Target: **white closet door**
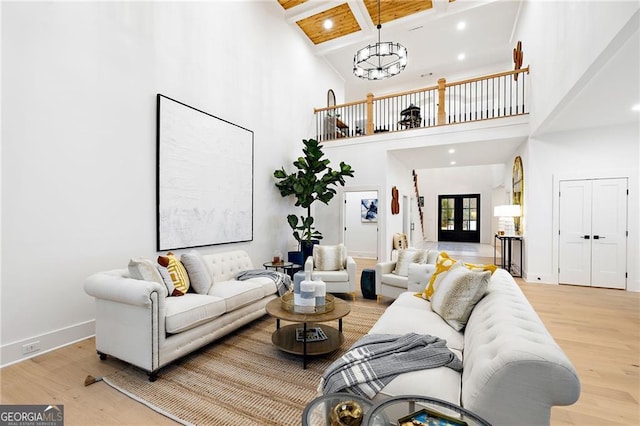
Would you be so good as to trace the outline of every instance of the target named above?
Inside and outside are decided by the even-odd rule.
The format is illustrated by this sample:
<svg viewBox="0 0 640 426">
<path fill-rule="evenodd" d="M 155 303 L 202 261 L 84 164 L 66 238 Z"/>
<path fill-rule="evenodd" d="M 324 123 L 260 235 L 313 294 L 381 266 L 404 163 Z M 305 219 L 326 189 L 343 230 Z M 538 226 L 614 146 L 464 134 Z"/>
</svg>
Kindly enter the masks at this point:
<svg viewBox="0 0 640 426">
<path fill-rule="evenodd" d="M 560 225 L 559 248 L 559 283 L 622 289 L 626 288 L 627 202 L 627 178 L 619 179 L 602 179 L 567 181 L 560 181 Z"/>
<path fill-rule="evenodd" d="M 604 179 L 593 181 L 592 229 L 592 269 L 591 286 L 625 289 L 626 284 L 626 270 L 627 194 L 627 179 Z"/>
<path fill-rule="evenodd" d="M 559 247 L 559 283 L 572 284 L 589 286 L 591 281 L 591 197 L 592 193 L 591 186 L 591 181 L 581 180 L 577 181 L 560 181 L 560 224 Z"/>
</svg>

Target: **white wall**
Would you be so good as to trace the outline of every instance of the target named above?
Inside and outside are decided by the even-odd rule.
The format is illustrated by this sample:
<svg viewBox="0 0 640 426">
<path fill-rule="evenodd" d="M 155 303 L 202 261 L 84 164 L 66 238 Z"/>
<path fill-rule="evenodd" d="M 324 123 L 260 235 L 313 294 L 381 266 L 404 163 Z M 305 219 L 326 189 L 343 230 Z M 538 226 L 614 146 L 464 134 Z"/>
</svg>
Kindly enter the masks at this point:
<svg viewBox="0 0 640 426">
<path fill-rule="evenodd" d="M 531 281 L 557 282 L 557 258 L 555 236 L 557 229 L 554 225 L 554 217 L 557 199 L 553 186 L 557 177 L 591 178 L 616 176 L 629 178 L 629 204 L 628 219 L 629 231 L 627 261 L 629 277 L 627 283 L 627 290 L 640 291 L 640 266 L 637 260 L 640 255 L 638 250 L 640 223 L 640 185 L 639 168 L 640 150 L 638 142 L 640 138 L 640 124 L 633 125 L 595 128 L 586 130 L 556 133 L 529 141 L 529 174 L 525 165 L 526 242 L 526 246 L 528 263 L 526 267 L 527 279 Z"/>
<path fill-rule="evenodd" d="M 640 7 L 638 1 L 525 1 L 521 11 L 514 39 L 522 41 L 525 65 L 531 64 L 531 73 L 528 80 L 528 90 L 532 93 L 530 106 L 532 135 L 548 119 L 554 108 L 558 107 L 583 76 L 585 72 L 600 55 L 613 39 L 621 28 Z"/>
<path fill-rule="evenodd" d="M 378 198 L 378 191 L 344 191 L 346 203 L 345 204 L 345 242 L 349 255 L 357 257 L 373 258 L 377 259 L 377 252 L 378 222 L 363 222 L 361 219 L 361 200 L 366 199 L 374 199 Z M 379 209 L 383 206 L 378 205 Z"/>
<path fill-rule="evenodd" d="M 492 137 L 499 140 L 504 139 L 520 138 L 527 134 L 528 124 L 525 116 L 508 119 L 493 120 L 449 126 L 415 129 L 409 132 L 400 132 L 388 134 L 381 133 L 361 138 L 356 138 L 324 143 L 324 151 L 327 158 L 331 160 L 330 166 L 335 167 L 343 160 L 354 168 L 354 178 L 347 178 L 345 189 L 379 188 L 379 228 L 380 260 L 389 259 L 392 246 L 392 234 L 398 232 L 402 232 L 402 202 L 400 215 L 391 215 L 391 187 L 397 186 L 400 198 L 407 196 L 416 204 L 411 169 L 394 155 L 394 151 L 420 147 L 486 141 Z M 320 204 L 314 207 L 314 214 L 317 227 L 325 236 L 324 243 L 333 244 L 341 241 L 340 229 L 335 226 L 340 216 L 340 204 L 333 201 L 327 206 Z M 414 238 L 421 239 L 418 220 L 415 224 Z M 417 204 L 413 209 L 417 213 Z"/>
<path fill-rule="evenodd" d="M 492 226 L 493 218 L 493 205 L 492 201 L 494 189 L 502 183 L 505 167 L 501 164 L 492 165 L 425 169 L 418 171 L 418 179 L 421 195 L 425 195 L 425 206 L 424 210 L 425 224 L 425 240 L 430 241 L 438 241 L 438 195 L 473 194 L 480 194 L 480 242 L 484 244 L 493 244 Z"/>
<path fill-rule="evenodd" d="M 524 229 L 525 233 L 525 277 L 528 281 L 557 283 L 557 256 L 555 252 L 553 217 L 557 196 L 552 185 L 556 176 L 570 174 L 576 176 L 593 177 L 622 172 L 630 176 L 630 187 L 638 187 L 638 124 L 540 135 L 555 112 L 565 107 L 573 93 L 582 89 L 585 80 L 593 76 L 595 62 L 607 54 L 603 54 L 640 6 L 637 1 L 542 2 L 528 1 L 523 4 L 514 39 L 522 40 L 526 64 L 530 64 L 532 69 L 529 81 L 531 134 L 539 134 L 528 141 L 519 154 L 523 160 L 525 183 Z M 638 228 L 638 199 L 630 190 L 629 231 L 629 269 L 628 290 L 640 291 L 638 279 L 638 233 L 633 230 Z M 593 123 L 585 122 L 584 127 L 591 127 Z"/>
<path fill-rule="evenodd" d="M 2 326 L 0 363 L 6 364 L 22 358 L 21 345 L 39 339 L 43 351 L 93 334 L 94 301 L 83 292 L 83 278 L 96 271 L 125 267 L 130 256 L 156 257 L 155 190 L 155 96 L 158 92 L 247 128 L 255 132 L 254 201 L 254 242 L 202 248 L 203 253 L 246 248 L 256 264 L 270 258 L 275 248 L 285 253 L 290 232 L 284 216 L 293 210 L 293 201 L 282 199 L 274 186 L 273 170 L 294 160 L 303 138 L 315 134 L 312 107 L 325 104 L 327 90 L 332 87 L 339 98 L 344 97 L 342 83 L 324 61 L 313 55 L 307 45 L 283 19 L 284 12 L 277 2 L 1 2 L 2 13 Z"/>
</svg>

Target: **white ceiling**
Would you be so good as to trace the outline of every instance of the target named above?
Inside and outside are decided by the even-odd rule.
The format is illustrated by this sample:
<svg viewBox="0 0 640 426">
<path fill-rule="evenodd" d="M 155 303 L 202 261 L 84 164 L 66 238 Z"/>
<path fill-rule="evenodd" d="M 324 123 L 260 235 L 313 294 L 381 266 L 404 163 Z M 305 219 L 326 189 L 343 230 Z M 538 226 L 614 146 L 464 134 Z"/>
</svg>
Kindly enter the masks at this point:
<svg viewBox="0 0 640 426">
<path fill-rule="evenodd" d="M 516 138 L 494 139 L 469 143 L 448 144 L 429 147 L 405 149 L 392 151 L 394 156 L 410 169 L 427 169 L 449 167 L 461 167 L 498 164 L 504 164 L 511 161 L 513 153 L 526 138 Z M 455 152 L 450 152 L 451 148 Z M 455 160 L 455 164 L 450 163 Z"/>
<path fill-rule="evenodd" d="M 377 41 L 377 30 L 366 13 L 363 2 L 350 2 L 354 11 L 363 10 L 362 14 L 366 19 L 361 32 L 336 39 L 314 46 L 316 53 L 325 58 L 329 63 L 344 79 L 346 90 L 345 102 L 364 99 L 369 92 L 379 95 L 405 90 L 436 85 L 438 78 L 444 77 L 451 81 L 456 79 L 473 77 L 478 75 L 509 70 L 513 67 L 512 52 L 516 42 L 511 39 L 521 0 L 504 1 L 488 0 L 459 0 L 451 3 L 441 0 L 434 0 L 432 9 L 392 21 L 383 25 L 381 31 L 381 40 L 401 43 L 408 49 L 408 67 L 400 74 L 387 80 L 371 81 L 358 78 L 353 75 L 353 55 L 358 49 Z M 457 29 L 458 22 L 464 22 L 467 26 L 462 30 Z M 456 59 L 459 53 L 466 54 L 463 62 Z"/>
<path fill-rule="evenodd" d="M 447 0 L 433 0 L 433 8 L 383 24 L 380 40 L 398 42 L 406 46 L 409 53 L 407 68 L 400 74 L 387 80 L 370 81 L 357 78 L 352 73 L 353 55 L 358 49 L 377 40 L 377 31 L 361 0 L 350 0 L 349 3 L 363 31 L 316 45 L 312 48 L 328 62 L 345 81 L 345 102 L 364 99 L 369 91 L 377 96 L 395 92 L 436 85 L 438 78 L 445 77 L 449 82 L 513 69 L 512 51 L 517 42 L 513 37 L 522 0 L 457 0 L 451 3 Z M 630 33 L 588 70 L 584 77 L 553 112 L 553 120 L 544 123 L 539 133 L 554 132 L 580 128 L 636 122 L 640 121 L 640 113 L 631 111 L 631 106 L 640 102 L 640 46 L 637 26 L 634 33 Z M 518 139 L 468 144 L 458 146 L 456 167 L 470 165 L 501 163 L 495 152 L 506 153 L 507 159 L 523 140 Z M 412 167 L 416 164 L 424 165 L 418 168 L 451 167 L 447 146 L 395 151 L 397 156 Z M 330 0 L 323 2 L 310 0 L 308 8 L 317 8 L 339 3 Z M 297 18 L 292 9 L 287 15 L 287 21 L 294 25 Z M 467 25 L 463 31 L 457 30 L 457 24 L 462 21 Z M 459 53 L 466 54 L 463 62 L 456 59 Z M 300 36 L 308 40 L 305 35 L 300 29 Z"/>
</svg>

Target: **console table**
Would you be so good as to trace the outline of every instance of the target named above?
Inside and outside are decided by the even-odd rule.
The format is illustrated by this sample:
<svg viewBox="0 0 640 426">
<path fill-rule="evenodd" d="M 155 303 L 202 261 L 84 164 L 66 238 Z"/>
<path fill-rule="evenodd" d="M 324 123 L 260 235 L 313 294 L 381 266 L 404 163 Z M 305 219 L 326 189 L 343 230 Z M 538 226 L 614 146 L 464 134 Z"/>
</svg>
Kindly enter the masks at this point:
<svg viewBox="0 0 640 426">
<path fill-rule="evenodd" d="M 496 264 L 496 242 L 500 240 L 501 250 L 501 254 L 500 267 L 506 270 L 514 277 L 522 277 L 523 259 L 523 248 L 522 246 L 523 236 L 509 236 L 496 234 L 494 238 L 494 264 Z M 518 241 L 520 244 L 520 275 L 513 275 L 512 265 L 513 241 Z"/>
</svg>

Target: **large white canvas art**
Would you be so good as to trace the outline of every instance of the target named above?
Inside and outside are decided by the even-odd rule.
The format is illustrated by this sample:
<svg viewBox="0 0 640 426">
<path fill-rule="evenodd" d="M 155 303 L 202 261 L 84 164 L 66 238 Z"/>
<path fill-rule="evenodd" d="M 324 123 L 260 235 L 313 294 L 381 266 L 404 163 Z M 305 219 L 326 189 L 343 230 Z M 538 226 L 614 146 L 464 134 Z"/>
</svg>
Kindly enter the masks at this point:
<svg viewBox="0 0 640 426">
<path fill-rule="evenodd" d="M 158 228 L 157 243 L 158 250 L 166 250 L 247 241 L 253 240 L 253 132 L 159 94 L 157 98 L 157 217 Z"/>
</svg>

